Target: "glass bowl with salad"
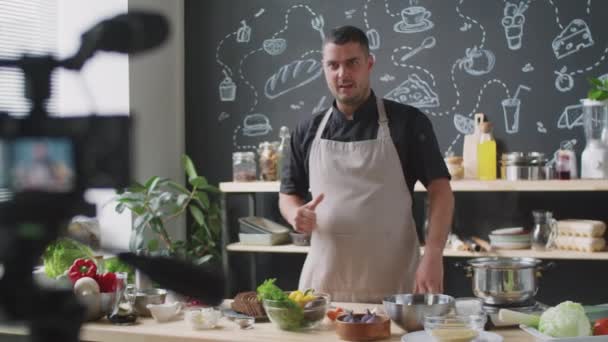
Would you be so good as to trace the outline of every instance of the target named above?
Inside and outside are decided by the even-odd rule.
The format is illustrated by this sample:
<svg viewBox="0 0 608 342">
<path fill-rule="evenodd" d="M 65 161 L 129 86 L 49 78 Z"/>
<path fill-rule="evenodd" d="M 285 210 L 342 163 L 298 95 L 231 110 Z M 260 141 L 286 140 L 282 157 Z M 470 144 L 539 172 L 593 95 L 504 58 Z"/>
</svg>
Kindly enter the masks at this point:
<svg viewBox="0 0 608 342">
<path fill-rule="evenodd" d="M 265 311 L 270 321 L 277 325 L 281 330 L 294 330 L 311 329 L 317 327 L 324 318 L 329 307 L 330 301 L 330 295 L 323 293 L 317 293 L 313 290 L 299 291 L 284 291 L 274 284 L 275 279 L 269 279 L 259 286 L 257 290 L 259 299 L 261 300 Z"/>
</svg>

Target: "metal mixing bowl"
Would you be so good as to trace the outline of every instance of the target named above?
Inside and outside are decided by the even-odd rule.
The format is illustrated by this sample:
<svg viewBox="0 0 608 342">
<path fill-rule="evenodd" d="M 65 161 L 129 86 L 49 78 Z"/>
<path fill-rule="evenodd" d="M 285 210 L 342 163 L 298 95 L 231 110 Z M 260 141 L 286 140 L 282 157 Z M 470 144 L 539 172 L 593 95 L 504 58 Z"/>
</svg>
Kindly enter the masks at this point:
<svg viewBox="0 0 608 342">
<path fill-rule="evenodd" d="M 417 331 L 424 329 L 424 321 L 426 316 L 441 316 L 449 313 L 454 305 L 454 298 L 448 295 L 440 294 L 396 294 L 384 298 L 383 303 L 385 311 L 394 322 L 403 329 L 407 331 Z"/>
<path fill-rule="evenodd" d="M 136 295 L 134 307 L 138 315 L 145 317 L 151 317 L 151 312 L 146 306 L 149 304 L 163 304 L 167 295 L 167 291 L 163 289 L 150 288 L 148 289 L 138 289 Z"/>
</svg>

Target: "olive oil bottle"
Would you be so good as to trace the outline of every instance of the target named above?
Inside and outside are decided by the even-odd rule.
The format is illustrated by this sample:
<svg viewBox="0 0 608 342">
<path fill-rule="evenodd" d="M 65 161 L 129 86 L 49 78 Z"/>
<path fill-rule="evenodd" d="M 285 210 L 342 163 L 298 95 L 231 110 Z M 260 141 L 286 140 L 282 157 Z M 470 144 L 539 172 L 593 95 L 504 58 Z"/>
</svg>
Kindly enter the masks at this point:
<svg viewBox="0 0 608 342">
<path fill-rule="evenodd" d="M 497 151 L 496 142 L 492 135 L 492 124 L 489 122 L 484 122 L 480 124 L 481 133 L 479 143 L 477 147 L 478 179 L 483 180 L 495 180 L 497 177 Z"/>
</svg>

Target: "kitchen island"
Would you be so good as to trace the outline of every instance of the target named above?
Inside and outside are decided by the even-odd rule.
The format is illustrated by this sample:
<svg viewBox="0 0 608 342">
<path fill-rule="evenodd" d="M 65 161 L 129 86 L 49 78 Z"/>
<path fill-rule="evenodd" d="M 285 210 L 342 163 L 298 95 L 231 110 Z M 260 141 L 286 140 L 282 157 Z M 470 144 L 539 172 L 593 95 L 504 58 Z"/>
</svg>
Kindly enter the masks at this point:
<svg viewBox="0 0 608 342">
<path fill-rule="evenodd" d="M 207 330 L 194 330 L 180 317 L 170 322 L 160 323 L 148 318 L 139 319 L 137 325 L 131 326 L 119 326 L 113 325 L 104 319 L 97 322 L 87 323 L 81 328 L 81 341 L 108 342 L 174 342 L 191 341 L 222 342 L 226 341 L 277 342 L 293 341 L 310 342 L 341 341 L 335 332 L 333 325 L 326 319 L 318 329 L 302 332 L 292 332 L 279 330 L 273 323 L 268 322 L 256 323 L 253 328 L 244 330 L 225 317 L 221 318 L 218 328 Z M 534 338 L 518 328 L 511 328 L 492 331 L 504 337 L 504 341 L 533 342 Z M 405 332 L 395 324 L 391 322 L 391 337 L 381 341 L 400 341 Z M 0 327 L 0 340 L 3 334 L 12 335 L 22 335 L 27 333 L 26 329 Z M 335 305 L 354 310 L 360 312 L 372 306 L 363 304 L 343 303 L 332 303 Z"/>
</svg>

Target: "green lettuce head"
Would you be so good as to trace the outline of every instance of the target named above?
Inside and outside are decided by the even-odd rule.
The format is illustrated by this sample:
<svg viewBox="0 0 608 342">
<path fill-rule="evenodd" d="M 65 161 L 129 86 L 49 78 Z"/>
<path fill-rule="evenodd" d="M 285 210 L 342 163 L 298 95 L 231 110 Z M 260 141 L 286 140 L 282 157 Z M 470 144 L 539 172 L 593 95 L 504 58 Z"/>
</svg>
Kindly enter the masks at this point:
<svg viewBox="0 0 608 342">
<path fill-rule="evenodd" d="M 64 273 L 72 264 L 77 258 L 90 259 L 94 260 L 94 256 L 93 252 L 89 247 L 69 238 L 61 238 L 48 245 L 43 256 L 44 268 L 46 275 L 50 278 L 56 278 Z"/>
<path fill-rule="evenodd" d="M 591 325 L 581 304 L 570 301 L 565 301 L 554 307 L 548 309 L 540 316 L 539 331 L 547 335 L 554 337 L 566 337 L 591 336 Z"/>
</svg>

